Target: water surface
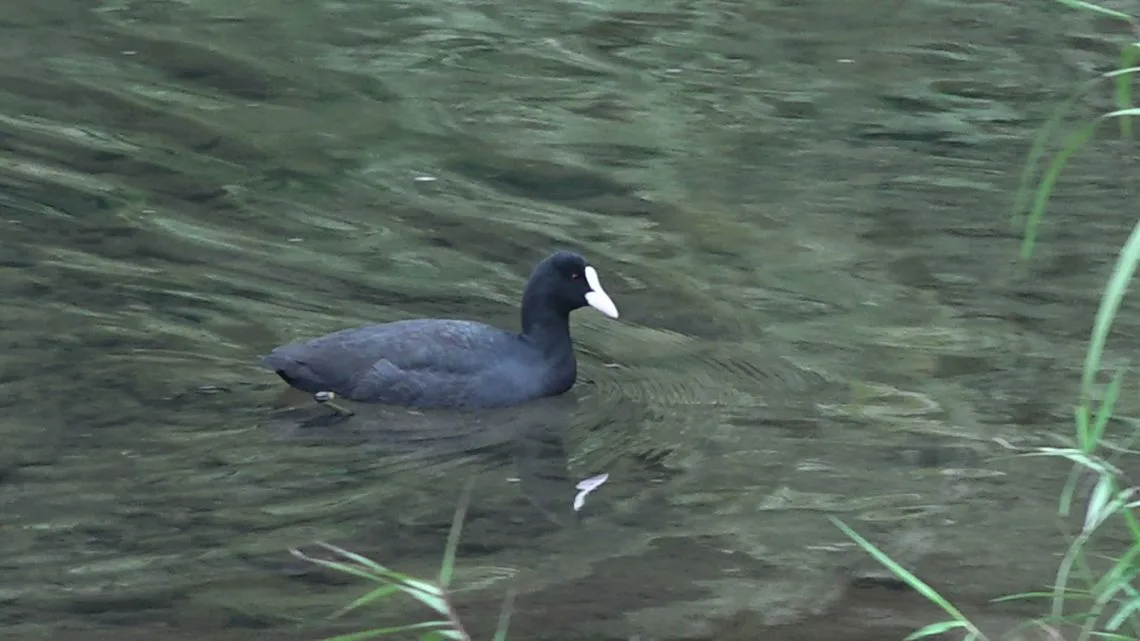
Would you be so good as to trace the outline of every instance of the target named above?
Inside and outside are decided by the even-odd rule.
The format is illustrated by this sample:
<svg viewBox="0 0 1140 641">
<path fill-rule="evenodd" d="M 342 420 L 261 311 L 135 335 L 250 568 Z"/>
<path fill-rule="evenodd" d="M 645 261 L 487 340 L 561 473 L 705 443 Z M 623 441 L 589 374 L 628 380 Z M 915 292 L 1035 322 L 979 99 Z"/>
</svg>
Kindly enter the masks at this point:
<svg viewBox="0 0 1140 641">
<path fill-rule="evenodd" d="M 460 601 L 475 631 L 489 628 L 508 584 L 520 590 L 515 639 L 894 638 L 936 615 L 890 585 L 825 519 L 843 518 L 994 626 L 1033 611 L 983 605 L 995 595 L 1036 590 L 1049 581 L 1065 541 L 1052 515 L 1066 469 L 1050 461 L 1014 458 L 996 441 L 1033 447 L 1065 432 L 1090 318 L 1115 250 L 1132 221 L 1132 147 L 1105 138 L 1080 156 L 1062 182 L 1031 270 L 1013 269 L 1018 240 L 1007 215 L 1024 151 L 1051 107 L 1078 81 L 1108 67 L 1127 32 L 1046 2 L 609 2 L 283 2 L 21 0 L 0 8 L 0 282 L 2 293 L 0 504 L 0 623 L 12 638 L 310 639 L 377 620 L 365 614 L 333 625 L 325 617 L 360 593 L 360 585 L 300 565 L 287 550 L 325 539 L 427 576 L 434 571 L 461 486 L 479 478 L 461 556 Z M 589 255 L 623 313 L 618 323 L 587 311 L 574 314 L 581 382 L 564 404 L 472 421 L 391 413 L 313 431 L 279 413 L 279 381 L 257 363 L 271 346 L 357 324 L 429 315 L 465 317 L 515 327 L 518 293 L 532 264 L 556 246 Z M 448 455 L 409 462 L 390 447 L 415 429 L 443 438 Z M 579 522 L 565 511 L 573 481 L 608 471 Z M 1121 317 L 1112 359 L 1133 353 L 1140 330 L 1131 306 Z M 1087 112 L 1110 105 L 1107 92 L 1090 98 Z"/>
</svg>

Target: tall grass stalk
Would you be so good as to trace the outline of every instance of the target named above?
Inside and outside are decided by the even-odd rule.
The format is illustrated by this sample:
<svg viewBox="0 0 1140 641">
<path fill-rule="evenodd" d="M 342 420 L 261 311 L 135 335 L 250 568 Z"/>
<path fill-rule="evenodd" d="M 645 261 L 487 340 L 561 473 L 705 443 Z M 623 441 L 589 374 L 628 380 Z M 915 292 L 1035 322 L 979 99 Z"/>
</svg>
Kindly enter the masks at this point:
<svg viewBox="0 0 1140 641">
<path fill-rule="evenodd" d="M 325 641 L 359 641 L 408 632 L 421 632 L 423 641 L 433 640 L 472 641 L 452 604 L 450 590 L 459 542 L 474 483 L 470 481 L 466 486 L 456 509 L 446 545 L 439 575 L 436 581 L 423 580 L 398 572 L 360 555 L 330 544 L 318 542 L 318 546 L 338 556 L 341 561 L 314 557 L 295 549 L 290 552 L 299 558 L 336 571 L 358 577 L 376 584 L 375 588 L 347 605 L 332 616 L 337 617 L 365 605 L 400 594 L 410 596 L 441 617 L 435 620 L 399 626 L 378 628 L 331 637 Z M 503 605 L 493 641 L 505 641 L 515 594 L 510 590 Z"/>
<path fill-rule="evenodd" d="M 1049 615 L 1031 623 L 1054 630 L 1059 623 L 1073 626 L 1078 632 L 1077 640 L 1102 639 L 1140 639 L 1140 591 L 1133 585 L 1140 574 L 1140 523 L 1133 511 L 1140 506 L 1140 492 L 1110 460 L 1111 454 L 1124 448 L 1109 447 L 1108 430 L 1129 369 L 1118 366 L 1102 391 L 1097 382 L 1105 368 L 1105 349 L 1121 305 L 1140 262 L 1140 225 L 1138 221 L 1120 250 L 1099 302 L 1082 369 L 1078 399 L 1074 411 L 1074 435 L 1061 447 L 1038 448 L 1022 455 L 1062 457 L 1074 465 L 1061 493 L 1059 512 L 1064 516 L 1071 515 L 1082 479 L 1094 479 L 1083 503 L 1084 513 L 1080 526 L 1064 554 L 1049 592 L 1013 595 L 1004 599 L 1047 597 L 1051 603 Z M 1140 115 L 1140 110 L 1132 105 L 1133 76 L 1140 72 L 1140 42 L 1134 41 L 1121 48 L 1120 68 L 1083 85 L 1054 110 L 1030 148 L 1015 201 L 1014 220 L 1024 217 L 1020 258 L 1031 259 L 1042 220 L 1057 183 L 1072 156 L 1092 139 L 1101 124 L 1113 120 L 1119 121 L 1121 136 L 1132 137 L 1132 117 Z M 985 639 L 983 633 L 951 602 L 842 522 L 832 518 L 835 525 L 908 585 L 945 611 L 949 618 L 918 630 L 907 639 L 919 639 L 959 628 L 968 640 Z M 1113 81 L 1116 110 L 1092 118 L 1064 135 L 1050 163 L 1038 175 L 1039 165 L 1049 145 L 1081 99 L 1106 80 Z M 1122 523 L 1130 536 L 1129 547 L 1113 559 L 1090 559 L 1089 544 L 1106 523 Z M 1137 32 L 1133 18 L 1118 11 L 1079 0 L 1055 0 L 1061 4 L 1126 21 Z M 1133 439 L 1135 434 L 1118 435 Z"/>
</svg>

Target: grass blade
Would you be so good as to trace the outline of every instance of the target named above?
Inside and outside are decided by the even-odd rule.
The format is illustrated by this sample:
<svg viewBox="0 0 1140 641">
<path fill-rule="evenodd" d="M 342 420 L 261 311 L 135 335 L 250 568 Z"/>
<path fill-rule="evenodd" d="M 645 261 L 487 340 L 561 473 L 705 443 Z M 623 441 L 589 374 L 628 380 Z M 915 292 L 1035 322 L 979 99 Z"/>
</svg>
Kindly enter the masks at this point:
<svg viewBox="0 0 1140 641">
<path fill-rule="evenodd" d="M 963 628 L 980 636 L 980 633 L 964 614 L 927 584 L 900 565 L 837 518 L 828 516 L 832 523 L 889 570 L 913 589 L 929 601 L 942 609 Z"/>
<path fill-rule="evenodd" d="M 374 582 L 384 582 L 387 580 L 384 575 L 375 573 L 358 567 L 354 565 L 310 556 L 296 549 L 290 551 L 294 556 L 303 560 L 343 573 L 348 574 Z"/>
<path fill-rule="evenodd" d="M 461 533 L 476 479 L 471 478 L 466 485 L 457 507 L 447 541 L 440 573 L 439 585 L 445 588 L 449 587 L 452 576 Z"/>
<path fill-rule="evenodd" d="M 1110 632 L 1114 632 L 1120 628 L 1126 621 L 1135 617 L 1140 607 L 1140 600 L 1134 594 L 1108 621 L 1104 628 Z"/>
<path fill-rule="evenodd" d="M 1021 247 L 1021 257 L 1026 260 L 1031 255 L 1036 239 L 1039 227 L 1054 187 L 1072 154 L 1079 150 L 1095 133 L 1102 119 L 1096 119 L 1066 136 L 1063 146 L 1057 153 L 1042 177 L 1035 192 L 1030 212 L 1025 224 L 1023 240 Z"/>
<path fill-rule="evenodd" d="M 427 633 L 420 637 L 420 641 L 436 641 L 445 640 L 462 641 L 467 638 L 461 633 L 454 630 L 435 630 Z"/>
<path fill-rule="evenodd" d="M 1050 616 L 1057 620 L 1062 620 L 1064 613 L 1064 606 L 1070 592 L 1068 588 L 1069 578 L 1074 566 L 1080 562 L 1083 555 L 1083 551 L 1088 541 L 1087 535 L 1083 532 L 1073 540 L 1067 550 L 1058 568 L 1054 582 L 1053 604 Z"/>
<path fill-rule="evenodd" d="M 444 592 L 440 587 L 428 582 L 405 576 L 401 576 L 399 581 L 400 587 L 410 594 L 422 594 L 426 596 L 440 597 L 444 597 Z"/>
<path fill-rule="evenodd" d="M 1015 197 L 1012 220 L 1014 224 L 1028 207 L 1034 190 L 1030 186 L 1041 159 L 1045 154 L 1046 145 L 1060 127 L 1065 116 L 1071 112 L 1078 101 L 1099 85 L 1101 79 L 1093 79 L 1084 83 L 1052 111 L 1041 129 L 1035 137 L 1025 160 Z M 1030 242 L 1027 249 L 1023 244 L 1022 259 L 1028 259 L 1034 244 Z"/>
<path fill-rule="evenodd" d="M 368 569 L 377 574 L 387 575 L 391 575 L 392 571 L 388 568 L 364 556 L 325 542 L 317 542 L 318 545 L 340 556 L 355 562 L 359 565 Z"/>
<path fill-rule="evenodd" d="M 391 595 L 399 591 L 398 587 L 394 585 L 385 585 L 371 591 L 342 608 L 330 616 L 330 618 L 338 618 L 362 606 L 377 600 Z"/>
<path fill-rule="evenodd" d="M 414 624 L 376 629 L 346 634 L 328 638 L 324 641 L 361 641 L 405 632 L 449 625 L 448 621 L 433 621 Z"/>
<path fill-rule="evenodd" d="M 1128 74 L 1121 74 L 1115 78 L 1116 84 L 1115 98 L 1118 109 L 1127 109 L 1133 107 L 1132 100 L 1132 76 Z M 1140 60 L 1140 44 L 1132 43 L 1121 50 L 1121 67 L 1125 69 L 1132 67 Z M 1132 117 L 1123 117 L 1121 121 L 1121 135 L 1126 138 L 1132 138 Z"/>
<path fill-rule="evenodd" d="M 1069 156 L 1087 141 L 1104 118 L 1118 117 L 1128 121 L 1131 116 L 1140 115 L 1131 105 L 1131 77 L 1140 73 L 1140 67 L 1129 66 L 1122 69 L 1117 69 L 1085 82 L 1053 110 L 1032 143 L 1023 166 L 1015 196 L 1012 219 L 1015 224 L 1026 208 L 1031 209 L 1023 226 L 1023 240 L 1020 252 L 1021 260 L 1028 260 L 1031 256 L 1036 243 L 1037 231 L 1054 184 Z M 1115 80 L 1118 110 L 1095 119 L 1086 125 L 1089 131 L 1080 130 L 1068 136 L 1062 150 L 1035 190 L 1030 187 L 1048 142 L 1060 127 L 1065 117 L 1073 111 L 1076 104 L 1105 79 Z M 1122 103 L 1126 90 L 1122 89 L 1126 82 L 1128 86 L 1127 93 L 1128 105 Z M 1134 47 L 1140 48 L 1140 44 L 1134 43 Z M 1140 50 L 1135 56 L 1140 58 Z"/>
<path fill-rule="evenodd" d="M 990 601 L 993 603 L 1000 603 L 1019 600 L 1040 599 L 1048 599 L 1054 596 L 1052 592 L 1027 592 L 1008 595 L 995 598 Z M 1091 596 L 1083 592 L 1072 591 L 1068 592 L 1069 598 L 1073 600 L 1084 599 L 1091 600 Z"/>
<path fill-rule="evenodd" d="M 1140 261 L 1140 221 L 1133 228 L 1119 255 L 1102 297 L 1095 319 L 1092 334 L 1086 355 L 1081 384 L 1083 402 L 1091 402 L 1092 394 L 1096 376 L 1100 369 L 1104 350 L 1110 331 L 1123 299 Z"/>
<path fill-rule="evenodd" d="M 396 587 L 429 608 L 444 616 L 450 616 L 450 607 L 445 596 L 441 593 L 438 594 L 421 590 L 420 588 L 404 584 L 397 584 Z M 430 586 L 431 588 L 436 589 L 436 586 Z"/>
<path fill-rule="evenodd" d="M 508 590 L 508 592 L 501 609 L 493 641 L 506 641 L 509 624 L 513 611 L 513 606 L 516 593 L 514 589 Z"/>
<path fill-rule="evenodd" d="M 1104 435 L 1115 409 L 1124 377 L 1124 369 L 1120 368 L 1116 372 L 1108 387 L 1096 413 L 1096 418 L 1090 430 L 1078 431 L 1078 437 L 1081 441 L 1081 449 L 1090 454 L 1094 452 L 1103 441 Z"/>
<path fill-rule="evenodd" d="M 1115 18 L 1131 23 L 1132 19 L 1130 15 L 1081 0 L 1055 0 L 1060 3 L 1076 9 L 1088 11 Z"/>
<path fill-rule="evenodd" d="M 904 641 L 912 641 L 927 637 L 941 634 L 954 629 L 965 628 L 968 626 L 961 621 L 955 620 L 950 620 L 927 625 L 905 637 Z"/>
<path fill-rule="evenodd" d="M 1062 516 L 1067 517 L 1071 514 L 1073 498 L 1081 478 L 1082 467 L 1074 464 L 1071 468 L 1059 500 L 1058 511 Z"/>
</svg>

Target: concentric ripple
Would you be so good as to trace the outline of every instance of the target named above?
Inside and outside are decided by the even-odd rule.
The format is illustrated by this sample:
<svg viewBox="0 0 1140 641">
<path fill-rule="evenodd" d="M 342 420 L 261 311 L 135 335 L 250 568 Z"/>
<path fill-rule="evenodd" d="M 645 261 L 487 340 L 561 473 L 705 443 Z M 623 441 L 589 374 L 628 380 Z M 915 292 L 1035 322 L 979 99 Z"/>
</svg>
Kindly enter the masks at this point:
<svg viewBox="0 0 1140 641">
<path fill-rule="evenodd" d="M 771 426 L 818 419 L 821 404 L 845 398 L 847 386 L 790 358 L 753 345 L 714 342 L 661 330 L 626 325 L 591 337 L 582 367 L 580 427 L 591 433 L 581 455 L 596 465 L 630 454 L 655 460 L 676 449 L 701 449 L 709 444 L 708 439 L 733 433 L 738 429 L 761 430 Z"/>
</svg>

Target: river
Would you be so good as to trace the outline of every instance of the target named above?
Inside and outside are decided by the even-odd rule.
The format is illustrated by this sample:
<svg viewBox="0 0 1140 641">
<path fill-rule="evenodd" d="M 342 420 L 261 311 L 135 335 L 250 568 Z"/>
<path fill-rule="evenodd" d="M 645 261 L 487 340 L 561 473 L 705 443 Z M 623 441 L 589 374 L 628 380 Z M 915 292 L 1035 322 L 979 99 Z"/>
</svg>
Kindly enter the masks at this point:
<svg viewBox="0 0 1140 641">
<path fill-rule="evenodd" d="M 0 628 L 9 639 L 301 639 L 428 616 L 413 607 L 370 608 L 333 622 L 327 617 L 363 592 L 359 582 L 316 570 L 288 553 L 327 540 L 421 576 L 433 576 L 463 484 L 477 478 L 457 567 L 457 604 L 484 639 L 508 585 L 519 591 L 511 639 L 896 639 L 939 615 L 889 579 L 824 518 L 840 517 L 997 630 L 1041 609 L 987 600 L 1048 586 L 1066 542 L 1054 514 L 1068 467 L 1054 460 L 1015 457 L 1002 445 L 1041 446 L 1069 432 L 1081 361 L 1102 284 L 1134 216 L 1135 148 L 1106 134 L 1077 156 L 1059 186 L 1032 263 L 1019 269 L 1011 206 L 1026 151 L 1051 109 L 1081 81 L 1112 67 L 1128 31 L 1050 2 L 825 0 L 406 1 L 12 0 L 0 6 L 0 405 Z M 280 401 L 281 383 L 258 362 L 272 346 L 363 323 L 423 316 L 465 317 L 517 328 L 519 291 L 534 261 L 563 246 L 590 258 L 623 314 L 616 322 L 586 309 L 572 317 L 581 378 L 569 397 L 523 411 L 470 420 L 389 412 L 341 425 L 305 425 Z M 1108 356 L 1136 353 L 1140 327 L 1129 303 Z M 433 433 L 447 444 L 446 456 L 408 458 L 408 436 Z M 610 474 L 579 514 L 568 509 L 576 480 Z M 1107 87 L 1080 106 L 1085 116 L 1112 106 Z"/>
</svg>

